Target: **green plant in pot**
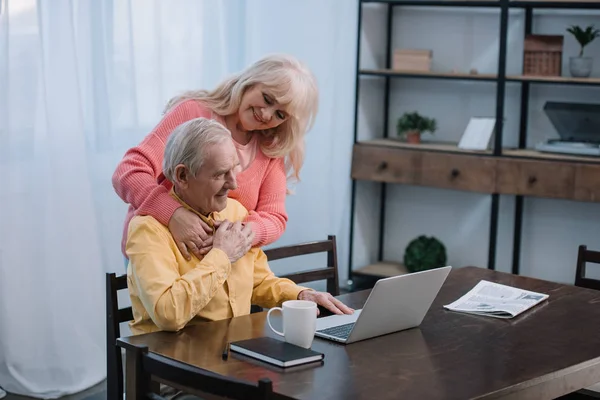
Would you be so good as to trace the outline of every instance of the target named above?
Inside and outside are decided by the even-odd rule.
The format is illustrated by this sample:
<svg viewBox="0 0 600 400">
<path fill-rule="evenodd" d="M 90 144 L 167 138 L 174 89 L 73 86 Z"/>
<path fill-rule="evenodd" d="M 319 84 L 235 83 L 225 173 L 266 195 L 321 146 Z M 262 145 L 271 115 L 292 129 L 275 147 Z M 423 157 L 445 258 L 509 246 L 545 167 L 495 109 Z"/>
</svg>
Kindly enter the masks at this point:
<svg viewBox="0 0 600 400">
<path fill-rule="evenodd" d="M 424 235 L 421 235 L 410 242 L 405 250 L 403 262 L 409 272 L 415 272 L 437 268 L 446 266 L 447 259 L 445 246 L 440 241 L 434 237 L 428 237 Z"/>
<path fill-rule="evenodd" d="M 422 116 L 416 112 L 406 112 L 397 120 L 397 133 L 399 137 L 405 138 L 408 143 L 420 143 L 421 133 L 428 132 L 434 133 L 437 129 L 437 124 L 435 119 Z"/>
<path fill-rule="evenodd" d="M 573 35 L 580 45 L 580 51 L 578 56 L 570 57 L 570 72 L 573 77 L 589 77 L 591 73 L 593 65 L 593 59 L 590 57 L 584 57 L 584 48 L 600 35 L 600 30 L 596 29 L 591 25 L 583 29 L 581 27 L 573 25 L 566 30 Z"/>
</svg>

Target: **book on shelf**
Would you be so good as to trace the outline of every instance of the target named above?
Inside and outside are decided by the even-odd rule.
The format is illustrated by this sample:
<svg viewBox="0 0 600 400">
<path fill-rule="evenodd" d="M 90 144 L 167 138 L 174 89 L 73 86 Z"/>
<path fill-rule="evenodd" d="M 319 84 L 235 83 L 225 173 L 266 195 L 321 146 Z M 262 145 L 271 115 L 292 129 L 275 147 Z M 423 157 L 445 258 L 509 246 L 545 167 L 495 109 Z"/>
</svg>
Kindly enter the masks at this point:
<svg viewBox="0 0 600 400">
<path fill-rule="evenodd" d="M 234 342 L 230 343 L 230 350 L 280 367 L 288 367 L 320 361 L 324 360 L 324 354 L 310 349 L 306 349 L 280 340 L 269 337 L 257 338 Z"/>
<path fill-rule="evenodd" d="M 444 306 L 448 310 L 491 317 L 508 319 L 513 318 L 535 306 L 550 297 L 546 294 L 529 291 L 484 280 L 481 280 L 477 285 L 466 294 L 452 303 Z"/>
<path fill-rule="evenodd" d="M 469 122 L 458 145 L 459 148 L 467 150 L 487 150 L 491 139 L 495 131 L 495 126 L 496 122 L 495 118 L 485 117 L 472 117 Z"/>
</svg>

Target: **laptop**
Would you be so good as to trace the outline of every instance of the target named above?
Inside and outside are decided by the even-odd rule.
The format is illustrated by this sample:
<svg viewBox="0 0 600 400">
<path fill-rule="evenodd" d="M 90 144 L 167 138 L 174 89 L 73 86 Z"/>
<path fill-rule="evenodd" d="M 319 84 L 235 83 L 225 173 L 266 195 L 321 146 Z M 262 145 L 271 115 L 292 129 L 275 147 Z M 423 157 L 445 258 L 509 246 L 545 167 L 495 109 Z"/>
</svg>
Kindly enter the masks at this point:
<svg viewBox="0 0 600 400">
<path fill-rule="evenodd" d="M 560 138 L 558 139 L 551 139 L 536 145 L 536 150 L 543 152 L 554 153 L 561 153 L 579 155 L 600 156 L 600 104 L 547 102 L 544 107 L 544 111 L 548 117 Z"/>
<path fill-rule="evenodd" d="M 451 270 L 450 266 L 444 267 L 381 279 L 377 281 L 362 309 L 356 311 L 351 315 L 334 315 L 317 319 L 316 337 L 347 344 L 419 326 Z"/>
</svg>

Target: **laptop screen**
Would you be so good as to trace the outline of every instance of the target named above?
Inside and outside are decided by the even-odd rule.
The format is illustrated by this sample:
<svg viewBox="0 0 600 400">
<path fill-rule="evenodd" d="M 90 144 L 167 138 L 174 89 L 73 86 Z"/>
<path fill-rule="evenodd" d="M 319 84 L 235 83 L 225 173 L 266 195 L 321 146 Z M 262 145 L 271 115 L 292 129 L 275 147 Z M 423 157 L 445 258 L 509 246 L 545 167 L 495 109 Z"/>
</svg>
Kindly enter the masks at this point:
<svg viewBox="0 0 600 400">
<path fill-rule="evenodd" d="M 544 106 L 544 110 L 562 140 L 567 141 L 596 143 L 600 143 L 600 104 L 565 103 L 555 102 L 547 102 Z"/>
</svg>

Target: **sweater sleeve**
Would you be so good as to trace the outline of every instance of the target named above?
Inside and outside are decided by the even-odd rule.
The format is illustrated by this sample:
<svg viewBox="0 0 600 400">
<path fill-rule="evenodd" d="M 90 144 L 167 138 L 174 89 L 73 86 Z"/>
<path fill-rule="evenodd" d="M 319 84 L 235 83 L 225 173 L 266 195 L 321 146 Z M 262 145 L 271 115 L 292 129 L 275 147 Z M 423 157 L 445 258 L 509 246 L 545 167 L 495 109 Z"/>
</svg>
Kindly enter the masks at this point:
<svg viewBox="0 0 600 400">
<path fill-rule="evenodd" d="M 284 159 L 280 158 L 271 160 L 266 174 L 259 191 L 258 202 L 255 210 L 250 210 L 245 222 L 251 222 L 255 235 L 252 247 L 258 247 L 265 246 L 274 242 L 281 237 L 285 230 L 288 218 L 285 207 L 285 203 L 287 188 L 287 182 L 284 163 Z"/>
<path fill-rule="evenodd" d="M 281 305 L 284 301 L 297 299 L 300 292 L 304 290 L 311 290 L 305 287 L 299 286 L 289 279 L 276 277 L 269 268 L 267 258 L 264 252 L 258 248 L 249 250 L 255 254 L 254 267 L 254 279 L 252 297 L 252 303 L 266 308 L 270 308 Z"/>
<path fill-rule="evenodd" d="M 182 205 L 171 197 L 167 188 L 159 184 L 158 179 L 161 175 L 164 149 L 168 137 L 177 126 L 189 120 L 199 117 L 210 118 L 211 112 L 192 99 L 180 104 L 166 114 L 154 129 L 139 145 L 128 150 L 117 167 L 112 177 L 112 183 L 116 192 L 123 201 L 134 206 L 138 215 L 150 215 L 166 226 L 175 210 Z"/>
</svg>

